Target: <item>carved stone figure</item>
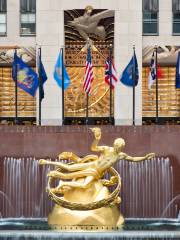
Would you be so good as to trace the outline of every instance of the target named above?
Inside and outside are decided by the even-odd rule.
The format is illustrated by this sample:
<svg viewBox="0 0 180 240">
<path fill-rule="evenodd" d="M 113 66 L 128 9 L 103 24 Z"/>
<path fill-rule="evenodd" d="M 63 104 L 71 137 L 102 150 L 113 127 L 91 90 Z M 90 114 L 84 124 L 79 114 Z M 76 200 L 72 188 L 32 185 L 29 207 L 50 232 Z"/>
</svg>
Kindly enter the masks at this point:
<svg viewBox="0 0 180 240">
<path fill-rule="evenodd" d="M 106 18 L 115 16 L 114 15 L 114 11 L 112 10 L 106 10 L 96 14 L 92 15 L 91 16 L 93 9 L 91 6 L 87 6 L 85 9 L 84 15 L 74 19 L 73 21 L 69 21 L 68 24 L 75 27 L 81 36 L 87 41 L 89 38 L 89 34 L 93 34 L 97 35 L 100 39 L 104 40 L 106 35 L 105 29 L 104 26 L 100 26 L 98 25 L 100 20 Z"/>
</svg>

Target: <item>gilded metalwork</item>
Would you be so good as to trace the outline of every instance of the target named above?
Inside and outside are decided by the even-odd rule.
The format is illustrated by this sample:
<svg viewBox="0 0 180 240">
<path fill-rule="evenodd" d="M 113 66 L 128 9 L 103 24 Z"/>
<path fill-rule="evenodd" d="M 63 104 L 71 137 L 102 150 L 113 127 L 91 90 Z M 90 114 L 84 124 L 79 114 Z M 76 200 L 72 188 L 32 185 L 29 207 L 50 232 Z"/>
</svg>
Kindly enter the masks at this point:
<svg viewBox="0 0 180 240">
<path fill-rule="evenodd" d="M 159 95 L 159 103 L 158 101 L 159 109 L 159 116 L 162 117 L 179 117 L 180 115 L 180 89 L 176 89 L 175 86 L 175 67 L 160 67 L 162 74 L 160 75 L 162 75 L 159 79 L 158 83 Z M 148 83 L 149 67 L 143 67 L 142 74 L 142 113 L 143 117 L 155 117 L 156 113 L 156 94 L 155 83 L 152 87 L 151 90 L 148 90 Z"/>
<path fill-rule="evenodd" d="M 65 115 L 68 116 L 85 116 L 86 108 L 86 97 L 85 93 L 82 88 L 84 79 L 84 68 L 73 67 L 73 68 L 68 67 L 67 70 L 69 75 L 71 79 L 71 87 L 68 88 L 65 93 Z M 103 117 L 107 117 L 109 113 L 109 87 L 104 81 L 104 68 L 102 67 L 95 67 L 93 68 L 94 76 L 94 80 L 92 84 L 92 87 L 91 94 L 89 97 L 89 116 L 95 116 L 99 115 Z"/>
<path fill-rule="evenodd" d="M 180 46 L 160 45 L 158 48 L 158 56 L 157 54 L 158 60 L 158 93 L 159 117 L 180 117 L 180 90 L 175 88 L 175 78 L 176 72 L 175 72 L 178 53 L 180 49 Z M 143 117 L 156 117 L 156 94 L 155 83 L 150 90 L 148 90 L 148 84 L 149 68 L 152 55 L 154 50 L 154 46 L 147 46 L 143 48 L 143 58 L 142 81 L 142 113 Z"/>
<path fill-rule="evenodd" d="M 107 206 L 108 206 L 113 203 L 113 204 L 122 202 L 120 201 L 122 200 L 118 197 L 120 190 L 121 186 L 121 182 L 120 177 L 116 170 L 114 168 L 110 168 L 108 171 L 109 174 L 111 174 L 111 176 L 110 180 L 108 180 L 102 179 L 101 183 L 102 181 L 103 186 L 108 186 L 106 187 L 112 186 L 117 184 L 117 185 L 114 191 L 105 199 L 86 204 L 70 202 L 66 201 L 62 198 L 58 197 L 57 193 L 58 194 L 60 194 L 64 192 L 64 190 L 57 189 L 51 188 L 51 182 L 53 181 L 53 177 L 49 177 L 48 183 L 48 187 L 47 188 L 49 192 L 49 195 L 51 198 L 56 204 L 72 210 L 92 210 Z M 59 168 L 57 168 L 58 173 L 60 171 L 62 170 Z"/>
<path fill-rule="evenodd" d="M 11 66 L 13 59 L 14 50 L 13 47 L 1 47 L 0 50 L 0 65 L 1 63 L 0 72 L 0 117 L 14 117 L 15 115 L 15 86 L 14 82 L 12 78 L 12 70 Z M 18 89 L 18 116 L 21 117 L 36 117 L 36 99 L 32 97 L 28 94 L 19 88 Z M 27 48 L 21 48 L 17 47 L 18 49 L 17 51 L 19 56 L 26 62 L 35 66 L 35 48 L 31 47 Z"/>
<path fill-rule="evenodd" d="M 125 145 L 124 139 L 120 138 L 115 139 L 113 147 L 105 146 L 98 146 L 101 136 L 101 128 L 91 128 L 95 138 L 91 146 L 92 151 L 101 153 L 98 155 L 88 155 L 82 158 L 79 157 L 71 152 L 64 152 L 59 155 L 59 161 L 57 162 L 41 159 L 38 163 L 42 165 L 46 164 L 55 166 L 56 168 L 48 173 L 48 183 L 47 190 L 53 201 L 57 204 L 49 217 L 49 221 L 50 225 L 57 224 L 64 225 L 64 220 L 60 214 L 65 214 L 69 222 L 69 225 L 73 225 L 71 221 L 74 217 L 74 211 L 76 211 L 76 225 L 80 224 L 82 217 L 81 218 L 82 211 L 85 211 L 84 216 L 84 226 L 89 216 L 89 211 L 91 211 L 92 219 L 88 221 L 88 224 L 94 225 L 94 219 L 98 219 L 97 209 L 100 209 L 98 214 L 102 215 L 101 209 L 106 208 L 106 212 L 111 205 L 113 207 L 109 213 L 110 214 L 114 213 L 116 215 L 116 219 L 112 219 L 111 225 L 118 226 L 124 222 L 122 215 L 118 213 L 117 207 L 115 206 L 121 202 L 119 195 L 121 184 L 121 180 L 119 175 L 112 166 L 119 160 L 125 160 L 137 162 L 149 159 L 155 156 L 154 153 L 147 154 L 143 157 L 132 157 L 123 152 L 122 151 Z M 105 222 L 105 226 L 109 224 L 109 219 L 101 220 L 96 222 L 101 225 Z M 56 187 L 52 187 L 51 184 L 56 179 L 60 180 Z M 112 193 L 110 192 L 109 187 L 114 185 L 116 186 Z M 110 178 L 105 180 L 105 173 L 109 173 Z M 65 163 L 61 162 L 61 160 L 67 160 L 71 162 Z M 67 209 L 73 210 L 72 212 L 67 211 Z"/>
<path fill-rule="evenodd" d="M 91 52 L 94 78 L 89 99 L 89 104 L 88 108 L 89 112 L 89 117 L 109 117 L 109 86 L 105 82 L 105 61 L 109 54 L 109 48 L 110 44 L 113 44 L 114 34 L 114 11 L 107 10 L 94 9 L 88 5 L 86 9 L 68 10 L 64 11 L 65 41 L 65 63 L 71 80 L 71 84 L 65 92 L 65 103 L 64 107 L 65 113 L 65 117 L 85 117 L 86 113 L 86 95 L 83 88 L 87 52 L 86 40 L 90 41 L 91 45 Z M 114 96 L 112 96 L 112 102 L 114 101 Z M 112 108 L 114 107 L 112 103 Z M 114 112 L 113 108 L 112 113 Z"/>
</svg>

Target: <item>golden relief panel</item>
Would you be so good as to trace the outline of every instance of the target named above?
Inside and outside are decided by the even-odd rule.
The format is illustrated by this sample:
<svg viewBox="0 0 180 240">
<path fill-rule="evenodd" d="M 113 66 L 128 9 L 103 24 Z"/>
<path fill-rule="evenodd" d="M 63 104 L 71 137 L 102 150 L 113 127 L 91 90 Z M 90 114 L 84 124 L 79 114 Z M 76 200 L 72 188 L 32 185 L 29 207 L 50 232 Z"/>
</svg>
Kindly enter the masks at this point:
<svg viewBox="0 0 180 240">
<path fill-rule="evenodd" d="M 24 62 L 29 63 L 27 64 L 31 66 L 36 66 L 36 51 L 34 47 L 30 47 L 8 46 L 1 46 L 0 49 L 0 117 L 15 117 L 15 84 L 12 78 L 12 65 L 14 54 L 15 49 L 16 47 L 18 56 L 22 58 Z M 18 117 L 36 117 L 36 98 L 31 97 L 31 96 L 24 91 L 19 88 L 18 89 Z"/>
<path fill-rule="evenodd" d="M 69 88 L 65 91 L 65 116 L 68 117 L 85 117 L 86 115 L 86 95 L 83 89 L 84 78 L 85 68 L 83 67 L 67 67 L 67 69 L 69 76 L 71 80 L 71 84 Z M 91 93 L 89 97 L 89 105 L 88 109 L 89 113 L 89 117 L 97 117 L 99 116 L 104 117 L 108 117 L 109 115 L 109 99 L 110 95 L 109 86 L 105 83 L 104 78 L 105 70 L 104 72 L 104 67 L 94 67 L 93 70 L 94 75 L 94 79 L 92 83 Z"/>
<path fill-rule="evenodd" d="M 159 112 L 159 116 L 162 117 L 179 117 L 180 115 L 180 89 L 176 89 L 175 86 L 175 74 L 176 68 L 174 67 L 160 67 L 161 71 L 161 77 L 158 78 L 158 96 Z M 143 67 L 142 78 L 142 104 L 143 117 L 155 117 L 156 115 L 156 87 L 154 83 L 150 91 L 148 88 L 148 83 L 149 67 Z"/>
<path fill-rule="evenodd" d="M 0 67 L 0 117 L 15 117 L 15 84 L 12 78 L 12 68 L 10 67 Z M 21 117 L 35 117 L 36 115 L 36 100 L 28 94 L 19 88 L 18 89 L 18 116 Z"/>
<path fill-rule="evenodd" d="M 158 73 L 158 101 L 159 109 L 158 107 L 160 117 L 180 117 L 180 89 L 176 89 L 175 85 L 176 71 L 176 65 L 179 49 L 180 51 L 180 46 L 161 45 L 157 47 L 157 51 Z M 154 46 L 147 46 L 143 48 L 143 58 L 142 81 L 142 113 L 143 117 L 156 117 L 156 83 L 153 84 L 151 90 L 148 89 L 149 68 L 153 52 L 154 52 Z"/>
<path fill-rule="evenodd" d="M 110 44 L 113 45 L 114 35 L 114 11 L 110 10 L 94 9 L 90 6 L 89 6 L 84 9 L 64 10 L 64 20 L 65 42 L 65 63 L 71 82 L 68 88 L 65 92 L 65 98 L 64 105 L 65 117 L 86 117 L 86 95 L 83 89 L 87 52 L 87 42 L 90 44 L 94 79 L 91 86 L 91 91 L 89 96 L 88 113 L 89 117 L 109 117 L 110 94 L 109 87 L 105 82 L 105 62 L 109 54 L 109 50 Z M 114 116 L 114 95 L 112 92 L 112 113 Z M 113 54 L 113 48 L 112 50 L 112 56 Z"/>
</svg>

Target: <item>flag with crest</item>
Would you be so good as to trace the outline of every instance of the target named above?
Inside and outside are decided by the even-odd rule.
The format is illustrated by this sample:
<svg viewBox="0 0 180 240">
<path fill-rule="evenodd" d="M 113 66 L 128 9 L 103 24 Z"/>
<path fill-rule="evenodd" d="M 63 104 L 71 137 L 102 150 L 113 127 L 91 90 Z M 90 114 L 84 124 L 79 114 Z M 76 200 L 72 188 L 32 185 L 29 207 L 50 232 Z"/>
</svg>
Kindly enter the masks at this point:
<svg viewBox="0 0 180 240">
<path fill-rule="evenodd" d="M 38 78 L 38 76 L 34 70 L 19 57 L 18 57 L 16 53 L 14 55 L 14 60 L 12 66 L 12 77 L 14 81 L 17 81 L 17 86 L 29 94 L 34 97 L 37 89 L 39 85 Z"/>
</svg>

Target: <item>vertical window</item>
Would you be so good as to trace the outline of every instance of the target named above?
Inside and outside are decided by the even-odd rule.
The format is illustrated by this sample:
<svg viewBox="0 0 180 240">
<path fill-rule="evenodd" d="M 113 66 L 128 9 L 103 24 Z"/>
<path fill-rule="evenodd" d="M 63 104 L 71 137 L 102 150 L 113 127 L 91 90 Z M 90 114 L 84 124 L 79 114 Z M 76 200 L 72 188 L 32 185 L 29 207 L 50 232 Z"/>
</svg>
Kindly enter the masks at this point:
<svg viewBox="0 0 180 240">
<path fill-rule="evenodd" d="M 0 0 L 0 36 L 3 36 L 7 34 L 7 5 L 6 0 Z"/>
<path fill-rule="evenodd" d="M 26 35 L 35 35 L 36 33 L 36 0 L 20 0 L 20 33 L 22 36 Z"/>
<path fill-rule="evenodd" d="M 159 15 L 158 17 L 159 9 L 159 1 L 157 0 L 143 0 L 143 35 L 158 35 L 158 21 Z"/>
<path fill-rule="evenodd" d="M 172 3 L 173 20 L 173 35 L 180 35 L 180 0 L 173 0 Z"/>
</svg>

